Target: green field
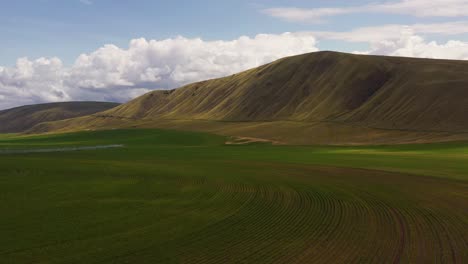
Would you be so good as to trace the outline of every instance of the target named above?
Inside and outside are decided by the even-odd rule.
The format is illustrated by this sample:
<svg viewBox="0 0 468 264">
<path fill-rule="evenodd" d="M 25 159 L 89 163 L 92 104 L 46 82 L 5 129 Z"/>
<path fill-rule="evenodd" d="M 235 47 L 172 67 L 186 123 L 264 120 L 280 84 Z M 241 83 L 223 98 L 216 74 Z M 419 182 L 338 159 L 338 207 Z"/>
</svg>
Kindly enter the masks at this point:
<svg viewBox="0 0 468 264">
<path fill-rule="evenodd" d="M 358 147 L 298 146 L 275 146 L 260 143 L 235 146 L 225 145 L 225 137 L 201 133 L 135 129 L 38 136 L 0 135 L 0 150 L 57 149 L 68 147 L 124 144 L 124 148 L 43 153 L 0 154 L 0 263 L 468 263 L 468 143 Z"/>
</svg>

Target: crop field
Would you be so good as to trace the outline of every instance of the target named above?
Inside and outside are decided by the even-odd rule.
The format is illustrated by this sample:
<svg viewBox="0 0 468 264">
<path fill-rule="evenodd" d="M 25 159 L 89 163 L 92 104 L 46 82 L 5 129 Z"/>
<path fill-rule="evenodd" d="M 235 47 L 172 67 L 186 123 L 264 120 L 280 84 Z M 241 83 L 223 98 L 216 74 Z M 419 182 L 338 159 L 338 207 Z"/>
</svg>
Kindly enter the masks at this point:
<svg viewBox="0 0 468 264">
<path fill-rule="evenodd" d="M 0 263 L 468 263 L 468 142 L 419 145 L 342 147 L 328 146 L 277 146 L 264 143 L 254 143 L 243 145 L 226 145 L 226 137 L 202 133 L 147 129 L 94 131 L 65 134 L 36 136 L 0 135 L 0 180 Z M 62 151 L 39 152 L 41 149 Z M 123 146 L 116 148 L 106 148 L 101 146 Z"/>
</svg>

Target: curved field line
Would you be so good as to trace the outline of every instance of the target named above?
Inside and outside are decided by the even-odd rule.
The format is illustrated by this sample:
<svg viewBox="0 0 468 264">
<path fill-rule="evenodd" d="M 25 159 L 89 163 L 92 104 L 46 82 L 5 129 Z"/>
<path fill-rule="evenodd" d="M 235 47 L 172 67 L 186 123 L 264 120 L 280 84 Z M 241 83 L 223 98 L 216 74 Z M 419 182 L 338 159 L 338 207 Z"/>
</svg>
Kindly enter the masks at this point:
<svg viewBox="0 0 468 264">
<path fill-rule="evenodd" d="M 177 210 L 144 225 L 110 235 L 105 238 L 125 239 L 126 235 L 143 236 L 147 231 L 163 223 L 170 223 L 194 215 L 200 215 L 206 218 L 200 225 L 187 232 L 164 241 L 149 243 L 137 249 L 120 252 L 99 261 L 112 263 L 119 262 L 135 263 L 134 259 L 146 256 L 154 263 L 174 262 L 207 264 L 218 263 L 465 263 L 468 257 L 463 251 L 467 248 L 468 233 L 466 211 L 452 204 L 445 191 L 431 192 L 432 188 L 439 191 L 446 187 L 443 181 L 420 178 L 412 179 L 410 175 L 403 175 L 366 170 L 340 169 L 330 172 L 315 168 L 290 165 L 290 167 L 266 174 L 252 174 L 259 170 L 244 170 L 245 174 L 230 174 L 225 177 L 215 177 L 201 174 L 189 177 L 178 174 L 164 180 L 180 192 L 173 194 L 179 201 Z M 89 237 L 79 241 L 62 241 L 61 245 L 85 242 L 103 238 Z M 456 205 L 463 205 L 464 199 L 461 195 Z M 54 244 L 36 249 L 45 251 Z M 467 192 L 461 184 L 458 190 L 463 193 Z M 420 190 L 412 190 L 421 185 Z M 276 180 L 269 179 L 276 176 Z"/>
<path fill-rule="evenodd" d="M 423 214 L 421 210 L 401 208 L 365 190 L 348 186 L 333 186 L 308 189 L 286 184 L 280 185 L 265 184 L 259 185 L 240 184 L 231 186 L 227 189 L 220 187 L 219 192 L 241 192 L 246 186 L 250 186 L 250 192 L 254 193 L 237 212 L 222 220 L 209 225 L 188 237 L 184 237 L 184 243 L 178 245 L 181 249 L 174 259 L 182 259 L 184 263 L 215 263 L 238 262 L 287 263 L 357 263 L 366 262 L 373 263 L 386 262 L 399 263 L 411 260 L 432 259 L 425 255 L 429 249 L 436 254 L 449 251 L 451 256 L 440 256 L 439 262 L 462 263 L 459 256 L 455 256 L 455 245 L 464 244 L 463 236 L 447 237 L 443 239 L 444 234 L 454 234 L 455 230 L 451 230 L 460 225 L 445 225 L 436 218 L 430 221 Z M 228 237 L 234 230 L 239 230 L 239 237 Z M 343 193 L 346 198 L 338 198 L 335 194 Z M 296 240 L 306 234 L 305 240 Z M 191 248 L 198 248 L 198 252 L 193 252 Z M 380 235 L 386 239 L 376 240 Z M 295 243 L 286 244 L 287 240 Z M 279 248 L 277 243 L 284 243 Z"/>
</svg>

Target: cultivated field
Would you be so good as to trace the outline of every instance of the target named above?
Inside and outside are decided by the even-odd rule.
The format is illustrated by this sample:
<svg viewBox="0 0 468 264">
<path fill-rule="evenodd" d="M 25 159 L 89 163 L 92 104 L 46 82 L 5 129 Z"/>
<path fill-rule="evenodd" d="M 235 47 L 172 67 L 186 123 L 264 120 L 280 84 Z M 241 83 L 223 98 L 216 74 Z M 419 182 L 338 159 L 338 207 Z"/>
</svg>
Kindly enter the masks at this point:
<svg viewBox="0 0 468 264">
<path fill-rule="evenodd" d="M 18 151 L 0 154 L 0 263 L 292 263 L 468 263 L 468 143 L 359 147 L 292 146 L 272 146 L 265 142 L 225 145 L 226 137 L 200 133 L 135 129 L 42 136 L 0 135 L 0 148 Z M 17 150 L 74 149 L 79 150 L 41 153 L 22 153 Z M 125 145 L 119 148 L 85 149 L 78 147 Z"/>
</svg>

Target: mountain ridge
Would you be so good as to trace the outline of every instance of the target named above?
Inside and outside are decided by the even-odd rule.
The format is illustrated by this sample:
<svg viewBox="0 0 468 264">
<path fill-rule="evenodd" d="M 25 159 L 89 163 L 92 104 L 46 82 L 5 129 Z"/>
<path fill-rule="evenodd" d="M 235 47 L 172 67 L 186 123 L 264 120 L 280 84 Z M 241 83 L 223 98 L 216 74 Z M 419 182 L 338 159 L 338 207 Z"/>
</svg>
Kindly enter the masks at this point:
<svg viewBox="0 0 468 264">
<path fill-rule="evenodd" d="M 289 57 L 252 69 L 226 77 L 189 84 L 178 89 L 153 91 L 112 109 L 87 117 L 89 126 L 80 125 L 79 129 L 105 128 L 107 123 L 119 126 L 118 122 L 113 122 L 108 119 L 124 120 L 130 127 L 132 122 L 147 125 L 161 123 L 165 120 L 185 120 L 218 122 L 285 122 L 326 123 L 375 129 L 411 132 L 449 133 L 458 134 L 468 132 L 468 121 L 465 116 L 468 111 L 468 61 L 439 60 L 381 56 L 358 55 L 325 51 Z M 66 122 L 44 124 L 31 130 L 38 132 L 65 131 L 77 128 L 73 123 L 83 124 L 87 122 L 72 119 Z"/>
</svg>

